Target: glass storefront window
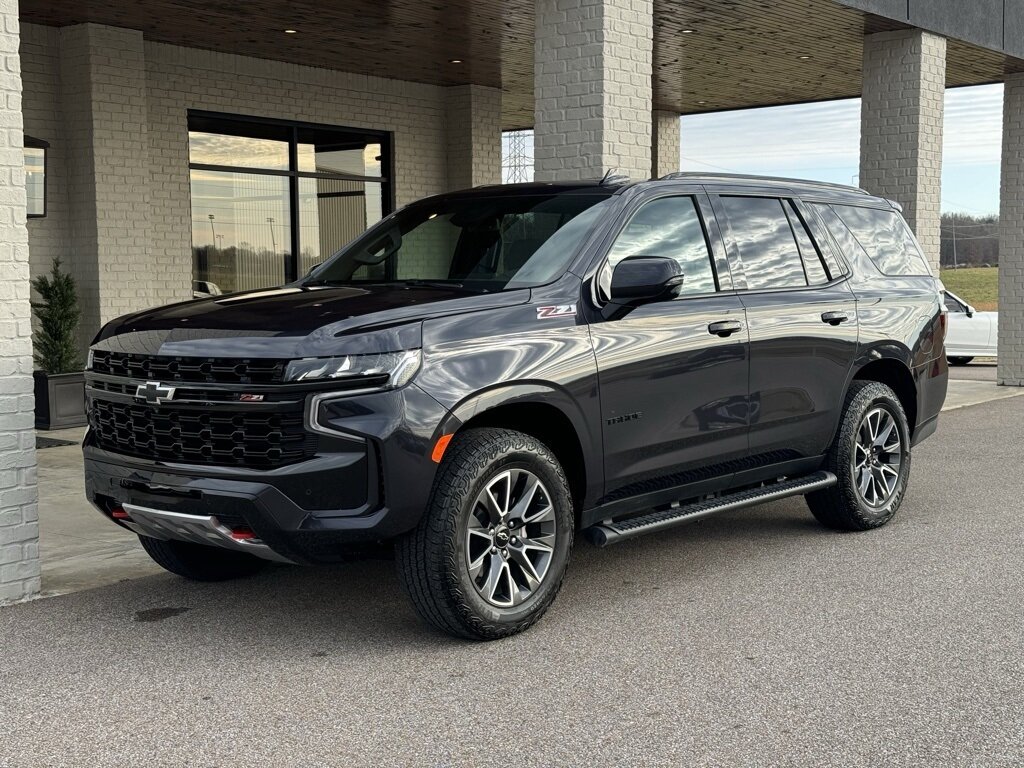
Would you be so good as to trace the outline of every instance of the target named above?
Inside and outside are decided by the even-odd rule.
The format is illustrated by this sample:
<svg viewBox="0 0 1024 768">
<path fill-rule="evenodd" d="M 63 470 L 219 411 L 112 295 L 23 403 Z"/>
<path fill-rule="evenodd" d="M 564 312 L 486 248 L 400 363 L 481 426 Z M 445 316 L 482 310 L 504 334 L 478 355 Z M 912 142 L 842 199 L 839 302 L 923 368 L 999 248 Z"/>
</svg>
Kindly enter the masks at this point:
<svg viewBox="0 0 1024 768">
<path fill-rule="evenodd" d="M 195 280 L 211 283 L 222 293 L 274 286 L 286 282 L 287 264 L 291 256 L 291 241 L 288 178 L 284 176 L 193 170 L 191 180 L 192 216 L 192 234 Z"/>
<path fill-rule="evenodd" d="M 389 143 L 385 134 L 197 113 L 189 115 L 194 295 L 202 296 L 276 286 L 300 277 L 391 211 L 390 185 L 382 170 L 389 167 L 386 159 Z"/>
<path fill-rule="evenodd" d="M 46 215 L 46 154 L 48 143 L 26 136 L 25 141 L 24 154 L 27 213 L 28 218 L 42 217 Z"/>
</svg>

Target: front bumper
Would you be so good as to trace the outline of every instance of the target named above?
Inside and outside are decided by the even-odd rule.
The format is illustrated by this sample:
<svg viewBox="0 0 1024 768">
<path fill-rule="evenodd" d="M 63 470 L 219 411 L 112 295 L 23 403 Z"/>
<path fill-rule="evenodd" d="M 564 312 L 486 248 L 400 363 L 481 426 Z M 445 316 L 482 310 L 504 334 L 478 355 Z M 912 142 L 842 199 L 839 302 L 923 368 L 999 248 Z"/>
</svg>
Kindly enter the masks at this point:
<svg viewBox="0 0 1024 768">
<path fill-rule="evenodd" d="M 345 560 L 354 546 L 390 539 L 415 527 L 427 501 L 436 468 L 429 454 L 447 410 L 413 384 L 400 390 L 344 397 L 320 403 L 319 424 L 328 426 L 335 434 L 318 433 L 316 454 L 301 462 L 265 470 L 193 465 L 143 459 L 102 449 L 88 433 L 84 442 L 86 494 L 91 502 L 114 523 L 148 535 L 161 532 L 168 538 L 197 542 L 196 535 L 205 537 L 204 543 L 239 548 L 229 541 L 217 541 L 234 530 L 248 530 L 255 534 L 255 543 L 265 545 L 269 552 L 255 550 L 252 538 L 244 544 L 253 554 L 300 563 L 321 563 Z M 146 510 L 148 533 L 138 521 L 133 529 L 130 507 Z M 169 521 L 180 523 L 179 529 L 153 527 Z M 116 509 L 128 511 L 128 519 L 113 516 Z M 175 519 L 176 514 L 200 519 Z"/>
</svg>

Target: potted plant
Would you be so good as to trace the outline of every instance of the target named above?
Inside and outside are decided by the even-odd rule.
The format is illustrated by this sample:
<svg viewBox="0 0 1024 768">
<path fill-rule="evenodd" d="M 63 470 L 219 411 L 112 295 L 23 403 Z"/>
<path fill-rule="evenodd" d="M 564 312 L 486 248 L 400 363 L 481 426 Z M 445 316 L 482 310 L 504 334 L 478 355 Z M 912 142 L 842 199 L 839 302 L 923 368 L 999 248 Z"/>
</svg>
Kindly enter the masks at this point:
<svg viewBox="0 0 1024 768">
<path fill-rule="evenodd" d="M 76 331 L 81 316 L 74 278 L 61 269 L 61 263 L 58 258 L 53 264 L 50 275 L 37 277 L 32 282 L 32 286 L 42 300 L 31 304 L 37 323 L 37 328 L 34 338 L 34 358 L 38 369 L 34 371 L 35 423 L 38 429 L 57 429 L 81 426 L 86 423 L 84 388 L 84 375 L 77 346 Z"/>
</svg>

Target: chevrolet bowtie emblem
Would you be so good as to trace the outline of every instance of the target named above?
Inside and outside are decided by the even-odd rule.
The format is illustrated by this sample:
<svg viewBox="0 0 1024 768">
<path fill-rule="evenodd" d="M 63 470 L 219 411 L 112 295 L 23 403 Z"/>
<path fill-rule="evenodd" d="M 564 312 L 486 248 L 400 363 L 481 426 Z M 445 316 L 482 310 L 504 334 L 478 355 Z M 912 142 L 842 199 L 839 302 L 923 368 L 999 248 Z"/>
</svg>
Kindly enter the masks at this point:
<svg viewBox="0 0 1024 768">
<path fill-rule="evenodd" d="M 136 390 L 135 397 L 140 399 L 144 399 L 148 404 L 158 405 L 164 402 L 172 400 L 176 391 L 175 387 L 164 385 L 159 382 L 150 381 L 143 385 L 139 385 Z"/>
</svg>

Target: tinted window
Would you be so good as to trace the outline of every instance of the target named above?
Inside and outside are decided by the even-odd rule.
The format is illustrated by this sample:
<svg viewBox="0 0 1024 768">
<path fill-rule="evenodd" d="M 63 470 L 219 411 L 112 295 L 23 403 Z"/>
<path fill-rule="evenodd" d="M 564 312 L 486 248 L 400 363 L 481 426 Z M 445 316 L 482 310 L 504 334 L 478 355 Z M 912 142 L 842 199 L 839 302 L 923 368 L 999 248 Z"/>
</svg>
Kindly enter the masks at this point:
<svg viewBox="0 0 1024 768">
<path fill-rule="evenodd" d="M 315 272 L 310 282 L 332 284 L 415 281 L 448 282 L 467 291 L 485 292 L 514 289 L 547 283 L 561 274 L 607 206 L 607 192 L 591 194 L 515 195 L 476 195 L 460 198 L 428 199 L 410 205 L 387 218 L 348 245 Z"/>
<path fill-rule="evenodd" d="M 821 258 L 821 254 L 806 228 L 804 223 L 795 207 L 791 201 L 787 201 L 785 206 L 803 261 L 807 279 L 811 285 L 823 284 L 829 282 L 829 277 Z"/>
<path fill-rule="evenodd" d="M 900 215 L 894 211 L 833 204 L 833 210 L 852 233 L 879 271 L 888 275 L 930 275 L 930 270 L 916 245 L 908 228 Z"/>
<path fill-rule="evenodd" d="M 739 252 L 748 289 L 763 289 L 807 286 L 807 282 L 799 250 L 781 200 L 773 198 L 743 197 L 721 197 L 721 203 L 728 221 L 729 230 Z"/>
<path fill-rule="evenodd" d="M 613 267 L 622 259 L 633 256 L 651 256 L 672 258 L 678 262 L 685 279 L 679 294 L 713 293 L 716 289 L 709 248 L 693 197 L 681 196 L 660 198 L 644 205 L 635 213 L 616 240 L 609 254 L 609 264 Z"/>
<path fill-rule="evenodd" d="M 949 312 L 955 312 L 960 313 L 965 312 L 964 306 L 957 300 L 947 293 L 944 293 L 944 300 L 946 308 Z"/>
</svg>

